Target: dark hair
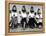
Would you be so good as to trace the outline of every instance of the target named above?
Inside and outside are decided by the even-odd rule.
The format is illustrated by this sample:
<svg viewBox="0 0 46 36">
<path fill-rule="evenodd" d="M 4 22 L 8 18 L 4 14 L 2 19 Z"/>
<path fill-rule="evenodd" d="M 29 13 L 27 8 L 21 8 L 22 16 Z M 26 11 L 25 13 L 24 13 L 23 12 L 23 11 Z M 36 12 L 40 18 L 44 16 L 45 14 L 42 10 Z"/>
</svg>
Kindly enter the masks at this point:
<svg viewBox="0 0 46 36">
<path fill-rule="evenodd" d="M 40 9 L 38 8 L 38 12 L 37 10 L 38 14 L 42 14 L 39 12 Z"/>
<path fill-rule="evenodd" d="M 16 6 L 14 5 L 13 4 L 12 11 L 14 12 L 18 11 L 17 10 Z M 14 8 L 15 8 L 15 9 L 14 10 Z"/>
<path fill-rule="evenodd" d="M 25 8 L 25 6 L 22 7 Z"/>
<path fill-rule="evenodd" d="M 39 7 L 38 10 L 40 10 Z"/>
<path fill-rule="evenodd" d="M 41 14 L 39 11 L 38 14 Z"/>
<path fill-rule="evenodd" d="M 24 5 L 22 8 L 22 12 L 25 13 L 26 11 L 26 9 Z M 23 8 L 24 8 L 24 9 L 23 10 Z"/>
<path fill-rule="evenodd" d="M 15 15 L 16 14 L 12 15 L 15 16 Z"/>
<path fill-rule="evenodd" d="M 21 11 L 19 11 L 19 14 L 21 14 Z"/>
<path fill-rule="evenodd" d="M 36 15 L 36 11 L 34 14 Z"/>
<path fill-rule="evenodd" d="M 26 13 L 29 14 L 29 12 Z"/>
<path fill-rule="evenodd" d="M 31 6 L 31 9 L 33 9 L 33 6 Z"/>
<path fill-rule="evenodd" d="M 32 5 L 30 11 L 32 14 L 34 12 L 33 7 Z"/>
<path fill-rule="evenodd" d="M 32 13 L 34 13 L 34 10 L 29 11 Z"/>
</svg>

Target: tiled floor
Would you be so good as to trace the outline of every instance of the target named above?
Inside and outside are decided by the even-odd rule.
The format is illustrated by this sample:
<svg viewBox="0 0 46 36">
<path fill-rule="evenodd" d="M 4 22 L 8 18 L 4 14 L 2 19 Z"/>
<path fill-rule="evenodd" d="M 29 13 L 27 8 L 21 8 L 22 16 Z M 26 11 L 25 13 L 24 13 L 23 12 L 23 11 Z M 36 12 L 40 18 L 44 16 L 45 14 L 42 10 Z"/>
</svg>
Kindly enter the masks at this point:
<svg viewBox="0 0 46 36">
<path fill-rule="evenodd" d="M 23 28 L 19 26 L 18 28 L 14 29 L 10 29 L 10 32 L 24 32 L 29 31 L 27 32 L 34 31 L 42 31 L 42 27 L 41 29 L 37 28 L 31 29 L 32 28 L 27 28 L 23 29 Z"/>
</svg>

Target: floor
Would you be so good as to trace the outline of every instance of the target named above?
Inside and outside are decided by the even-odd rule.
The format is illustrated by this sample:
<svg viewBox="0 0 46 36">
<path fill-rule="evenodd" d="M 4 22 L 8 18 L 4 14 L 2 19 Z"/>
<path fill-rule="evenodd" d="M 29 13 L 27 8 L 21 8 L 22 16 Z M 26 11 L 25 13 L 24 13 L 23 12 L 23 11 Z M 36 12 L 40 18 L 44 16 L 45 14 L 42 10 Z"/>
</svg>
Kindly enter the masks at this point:
<svg viewBox="0 0 46 36">
<path fill-rule="evenodd" d="M 42 31 L 42 27 L 41 29 L 37 28 L 35 28 L 33 29 L 28 27 L 28 28 L 23 29 L 22 27 L 18 26 L 18 28 L 12 29 L 10 29 L 10 32 L 26 32 L 37 31 Z"/>
</svg>

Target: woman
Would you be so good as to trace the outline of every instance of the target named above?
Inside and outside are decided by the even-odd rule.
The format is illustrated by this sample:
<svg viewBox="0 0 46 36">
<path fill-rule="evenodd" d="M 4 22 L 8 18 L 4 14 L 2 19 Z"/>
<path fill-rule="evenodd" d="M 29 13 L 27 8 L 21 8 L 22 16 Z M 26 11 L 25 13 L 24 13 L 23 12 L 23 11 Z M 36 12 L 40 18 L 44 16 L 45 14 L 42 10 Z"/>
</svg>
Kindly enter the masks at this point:
<svg viewBox="0 0 46 36">
<path fill-rule="evenodd" d="M 36 16 L 37 22 L 36 26 L 37 24 L 37 28 L 41 28 L 43 26 L 42 21 L 42 16 L 39 8 L 38 8 Z"/>
<path fill-rule="evenodd" d="M 22 18 L 21 23 L 23 28 L 25 29 L 26 23 L 27 23 L 26 20 L 27 15 L 26 14 L 26 10 L 24 5 L 22 8 Z"/>
<path fill-rule="evenodd" d="M 12 10 L 14 12 L 18 11 L 17 10 L 16 5 L 13 5 Z"/>
<path fill-rule="evenodd" d="M 19 11 L 18 16 L 18 25 L 21 25 L 21 21 L 22 17 L 21 15 L 21 11 Z"/>
<path fill-rule="evenodd" d="M 26 28 L 27 27 L 29 27 L 28 20 L 29 22 L 29 12 L 26 12 L 27 16 L 26 20 L 27 20 Z"/>
<path fill-rule="evenodd" d="M 17 9 L 16 5 L 13 5 L 12 10 L 11 16 L 12 14 L 12 16 L 15 15 L 14 21 L 15 19 L 15 25 L 14 23 L 15 27 L 14 25 L 15 29 L 17 26 Z"/>
<path fill-rule="evenodd" d="M 16 28 L 14 27 L 15 25 L 14 26 L 15 22 L 15 13 L 12 17 L 11 15 L 10 27 L 12 29 Z"/>
<path fill-rule="evenodd" d="M 35 24 L 33 24 L 37 22 L 35 20 L 34 16 L 35 18 L 34 10 L 32 9 L 34 9 L 32 5 L 30 11 L 29 15 L 29 19 L 28 23 L 30 28 L 34 28 L 35 26 Z"/>
</svg>

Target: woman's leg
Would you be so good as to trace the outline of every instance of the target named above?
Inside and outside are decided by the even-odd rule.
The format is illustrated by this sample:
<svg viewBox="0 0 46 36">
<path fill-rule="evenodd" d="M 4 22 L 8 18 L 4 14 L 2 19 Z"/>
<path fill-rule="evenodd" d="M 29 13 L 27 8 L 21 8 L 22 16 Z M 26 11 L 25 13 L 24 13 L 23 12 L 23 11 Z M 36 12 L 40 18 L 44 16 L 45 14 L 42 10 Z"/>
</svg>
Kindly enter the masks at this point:
<svg viewBox="0 0 46 36">
<path fill-rule="evenodd" d="M 31 24 L 31 19 L 30 17 L 28 22 L 30 29 L 32 25 Z"/>
<path fill-rule="evenodd" d="M 23 28 L 23 17 L 21 21 L 22 26 Z"/>
<path fill-rule="evenodd" d="M 25 28 L 28 27 L 26 17 L 24 20 L 25 24 Z"/>
<path fill-rule="evenodd" d="M 33 27 L 37 27 L 38 24 L 36 20 L 34 18 L 34 22 L 35 24 L 33 25 L 37 25 Z"/>
<path fill-rule="evenodd" d="M 30 24 L 31 28 L 34 28 L 35 26 L 34 22 L 34 18 L 31 18 L 31 23 Z"/>
</svg>

